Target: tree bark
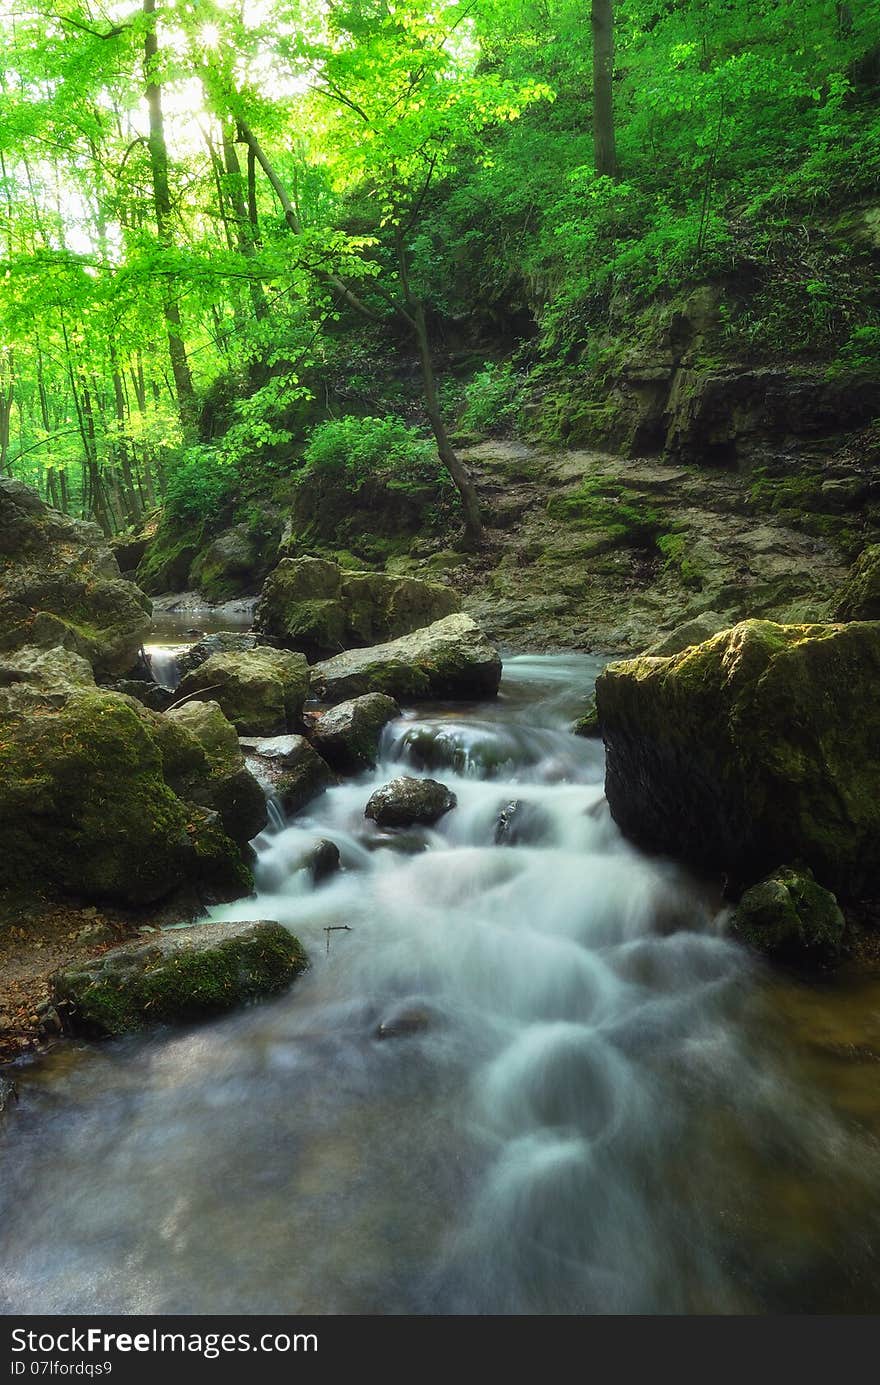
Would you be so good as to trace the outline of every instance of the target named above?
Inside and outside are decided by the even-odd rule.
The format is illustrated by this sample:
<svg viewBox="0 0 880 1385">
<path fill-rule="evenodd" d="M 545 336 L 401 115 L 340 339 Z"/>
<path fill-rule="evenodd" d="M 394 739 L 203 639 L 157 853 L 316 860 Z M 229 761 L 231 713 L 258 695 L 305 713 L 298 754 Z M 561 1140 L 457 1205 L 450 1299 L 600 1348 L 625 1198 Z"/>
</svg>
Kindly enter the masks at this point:
<svg viewBox="0 0 880 1385">
<path fill-rule="evenodd" d="M 146 81 L 145 92 L 149 115 L 149 130 L 148 147 L 151 163 L 154 206 L 158 239 L 161 246 L 169 248 L 173 245 L 172 212 L 168 175 L 168 161 L 160 83 L 155 80 L 155 68 L 158 51 L 158 41 L 155 22 L 156 0 L 143 0 L 143 14 L 149 21 L 144 40 L 144 69 Z M 181 420 L 188 423 L 194 419 L 196 408 L 195 394 L 181 329 L 180 310 L 173 293 L 165 293 L 163 309 L 167 332 L 169 356 Z"/>
<path fill-rule="evenodd" d="M 613 0 L 592 0 L 591 21 L 593 44 L 593 125 L 594 165 L 596 173 L 616 179 L 618 175 L 613 104 L 614 33 L 613 22 Z"/>
</svg>

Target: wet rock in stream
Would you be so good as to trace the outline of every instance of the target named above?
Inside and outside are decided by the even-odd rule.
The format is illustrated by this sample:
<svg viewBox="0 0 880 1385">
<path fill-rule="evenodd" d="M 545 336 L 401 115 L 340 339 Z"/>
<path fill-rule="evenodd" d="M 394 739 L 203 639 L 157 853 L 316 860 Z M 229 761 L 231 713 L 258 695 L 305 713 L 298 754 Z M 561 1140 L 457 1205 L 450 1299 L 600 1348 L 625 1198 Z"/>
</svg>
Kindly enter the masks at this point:
<svg viewBox="0 0 880 1385">
<path fill-rule="evenodd" d="M 371 796 L 365 808 L 365 816 L 383 827 L 405 827 L 415 825 L 431 825 L 457 805 L 456 795 L 444 785 L 433 779 L 419 779 L 401 775 L 375 791 Z"/>
</svg>

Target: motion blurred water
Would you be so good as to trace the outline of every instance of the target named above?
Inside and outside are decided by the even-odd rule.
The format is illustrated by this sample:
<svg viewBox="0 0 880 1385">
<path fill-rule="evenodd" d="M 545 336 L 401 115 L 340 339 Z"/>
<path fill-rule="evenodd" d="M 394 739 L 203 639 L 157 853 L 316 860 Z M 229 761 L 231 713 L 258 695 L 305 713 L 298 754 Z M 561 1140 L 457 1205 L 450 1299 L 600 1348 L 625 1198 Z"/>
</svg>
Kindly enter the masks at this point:
<svg viewBox="0 0 880 1385">
<path fill-rule="evenodd" d="M 600 664 L 587 656 L 510 659 L 498 702 L 405 715 L 386 729 L 379 770 L 331 790 L 289 825 L 278 824 L 258 841 L 258 897 L 215 912 L 217 918 L 274 918 L 290 926 L 306 944 L 313 965 L 288 996 L 207 1026 L 98 1046 L 69 1044 L 21 1072 L 19 1104 L 6 1127 L 2 1202 L 7 1312 L 639 1313 L 876 1311 L 880 1107 L 873 1042 L 880 1048 L 880 992 L 873 981 L 816 990 L 768 976 L 727 940 L 714 885 L 639 854 L 621 839 L 604 805 L 602 746 L 567 733 Z M 362 816 L 371 789 L 399 773 L 431 773 L 455 790 L 459 805 L 433 828 L 384 832 Z M 339 845 L 344 870 L 315 889 L 303 858 L 320 837 Z"/>
</svg>

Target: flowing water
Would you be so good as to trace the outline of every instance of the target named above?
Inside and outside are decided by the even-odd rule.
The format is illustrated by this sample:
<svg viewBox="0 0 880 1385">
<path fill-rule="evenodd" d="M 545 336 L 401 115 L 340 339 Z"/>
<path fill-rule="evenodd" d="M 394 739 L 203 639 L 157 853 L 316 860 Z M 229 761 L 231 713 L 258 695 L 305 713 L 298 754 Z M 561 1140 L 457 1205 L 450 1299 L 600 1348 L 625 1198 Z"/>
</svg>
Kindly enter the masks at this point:
<svg viewBox="0 0 880 1385">
<path fill-rule="evenodd" d="M 102 1045 L 65 1045 L 20 1073 L 20 1100 L 6 1126 L 2 1203 L 4 1301 L 7 1312 L 626 1313 L 863 1312 L 880 1309 L 880 1274 L 874 1261 L 880 1227 L 880 986 L 868 977 L 818 988 L 768 976 L 727 940 L 713 885 L 637 853 L 620 838 L 602 798 L 602 747 L 566 733 L 599 662 L 573 656 L 510 660 L 497 703 L 408 714 L 386 730 L 380 769 L 328 792 L 290 825 L 279 823 L 258 841 L 258 897 L 215 912 L 218 917 L 278 919 L 297 931 L 313 963 L 288 996 L 205 1026 Z M 383 833 L 362 816 L 371 789 L 401 771 L 437 775 L 457 793 L 459 805 L 433 828 Z M 338 843 L 344 870 L 315 889 L 302 859 L 319 837 Z"/>
</svg>

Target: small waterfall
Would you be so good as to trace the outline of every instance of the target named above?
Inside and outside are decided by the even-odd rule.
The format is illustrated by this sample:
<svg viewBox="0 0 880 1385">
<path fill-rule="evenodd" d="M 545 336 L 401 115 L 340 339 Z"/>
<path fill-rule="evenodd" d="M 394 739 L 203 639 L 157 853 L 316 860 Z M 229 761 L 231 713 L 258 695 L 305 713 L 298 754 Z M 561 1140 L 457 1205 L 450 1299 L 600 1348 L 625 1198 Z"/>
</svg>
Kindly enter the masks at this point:
<svg viewBox="0 0 880 1385">
<path fill-rule="evenodd" d="M 154 681 L 162 687 L 171 691 L 175 691 L 180 681 L 179 658 L 186 646 L 180 645 L 167 646 L 159 645 L 146 645 L 144 650 Z"/>
</svg>

